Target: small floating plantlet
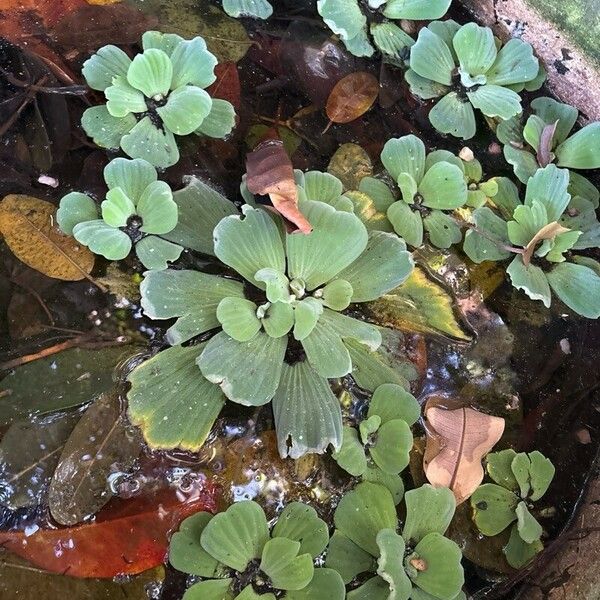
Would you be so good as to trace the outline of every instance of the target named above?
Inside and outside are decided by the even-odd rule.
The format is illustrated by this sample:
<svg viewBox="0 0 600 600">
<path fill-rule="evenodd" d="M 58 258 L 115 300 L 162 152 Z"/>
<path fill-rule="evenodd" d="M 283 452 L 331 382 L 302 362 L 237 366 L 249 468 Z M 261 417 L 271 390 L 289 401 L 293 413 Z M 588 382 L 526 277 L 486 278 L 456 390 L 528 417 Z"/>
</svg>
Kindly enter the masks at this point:
<svg viewBox="0 0 600 600">
<path fill-rule="evenodd" d="M 178 162 L 180 154 L 175 136 L 185 136 L 193 133 L 222 139 L 230 133 L 235 123 L 235 112 L 233 106 L 225 100 L 213 99 L 205 89 L 216 81 L 214 70 L 218 59 L 208 51 L 202 36 L 187 41 L 178 35 L 149 31 L 142 36 L 143 52 L 130 59 L 124 51 L 113 45 L 104 46 L 85 62 L 82 72 L 89 86 L 104 93 L 107 103 L 89 108 L 83 114 L 82 127 L 98 146 L 115 150 L 119 148 L 130 157 L 145 159 L 156 167 L 165 168 Z"/>
<path fill-rule="evenodd" d="M 476 490 L 470 499 L 473 510 L 473 519 L 479 530 L 486 536 L 496 536 L 512 524 L 509 543 L 502 549 L 509 564 L 515 568 L 521 568 L 543 549 L 542 537 L 543 528 L 531 512 L 536 504 L 546 493 L 553 479 L 555 472 L 553 464 L 539 452 L 521 453 L 509 449 L 487 455 L 487 473 L 495 483 L 485 483 Z"/>
</svg>

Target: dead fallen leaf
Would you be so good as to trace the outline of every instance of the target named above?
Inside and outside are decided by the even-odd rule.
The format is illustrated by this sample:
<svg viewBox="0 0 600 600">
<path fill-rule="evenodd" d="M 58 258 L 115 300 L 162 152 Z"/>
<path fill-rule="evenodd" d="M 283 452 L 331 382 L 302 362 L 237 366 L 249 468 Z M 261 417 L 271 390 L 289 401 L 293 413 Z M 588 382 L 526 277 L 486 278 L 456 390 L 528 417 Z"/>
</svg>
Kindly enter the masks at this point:
<svg viewBox="0 0 600 600">
<path fill-rule="evenodd" d="M 503 418 L 488 415 L 468 407 L 462 407 L 450 410 L 439 406 L 430 406 L 425 412 L 427 423 L 427 443 L 423 463 L 426 476 L 431 484 L 438 487 L 448 487 L 453 491 L 458 505 L 468 499 L 483 480 L 484 472 L 481 462 L 483 457 L 491 450 L 501 437 L 504 431 L 505 422 Z"/>
<path fill-rule="evenodd" d="M 259 144 L 246 158 L 247 176 L 247 188 L 253 194 L 263 195 L 268 194 L 276 211 L 280 214 L 300 232 L 306 234 L 312 232 L 312 227 L 308 221 L 298 209 L 298 197 L 293 166 L 290 159 L 285 150 L 283 141 L 275 137 L 270 137 Z"/>
<path fill-rule="evenodd" d="M 334 87 L 329 96 L 326 106 L 326 114 L 332 123 L 348 123 L 358 118 L 370 109 L 377 98 L 379 93 L 379 81 L 372 74 L 365 72 L 356 72 L 348 75 L 340 80 Z"/>
<path fill-rule="evenodd" d="M 207 90 L 211 97 L 225 100 L 230 102 L 238 112 L 241 104 L 241 89 L 238 69 L 236 62 L 228 61 L 229 62 L 219 63 L 215 68 L 215 72 L 216 80 Z"/>
<path fill-rule="evenodd" d="M 526 266 L 530 264 L 534 252 L 538 243 L 543 240 L 552 239 L 558 235 L 559 235 L 570 230 L 564 227 L 558 222 L 554 221 L 543 227 L 531 240 L 526 247 L 522 257 L 523 262 Z"/>
<path fill-rule="evenodd" d="M 68 281 L 76 281 L 88 277 L 94 265 L 94 255 L 86 248 L 70 237 L 65 235 L 57 228 L 54 216 L 57 208 L 49 202 L 29 196 L 12 194 L 5 197 L 0 204 L 0 231 L 12 252 L 23 262 L 34 269 L 52 278 Z"/>
<path fill-rule="evenodd" d="M 559 122 L 558 119 L 555 123 L 547 125 L 542 130 L 537 151 L 537 158 L 539 165 L 543 168 L 554 161 L 555 156 L 552 150 L 552 145 L 557 126 Z"/>
</svg>

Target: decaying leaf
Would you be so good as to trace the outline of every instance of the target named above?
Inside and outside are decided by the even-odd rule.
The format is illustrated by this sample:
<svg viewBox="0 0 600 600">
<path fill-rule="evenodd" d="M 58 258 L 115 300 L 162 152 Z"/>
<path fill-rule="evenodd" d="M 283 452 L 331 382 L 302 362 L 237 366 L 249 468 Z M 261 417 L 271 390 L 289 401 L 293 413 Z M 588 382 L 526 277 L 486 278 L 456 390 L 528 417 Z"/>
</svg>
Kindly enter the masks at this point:
<svg viewBox="0 0 600 600">
<path fill-rule="evenodd" d="M 49 505 L 52 516 L 59 523 L 65 525 L 74 525 L 90 515 L 95 513 L 108 502 L 112 495 L 108 480 L 111 473 L 128 470 L 142 451 L 141 432 L 127 423 L 122 411 L 118 394 L 113 391 L 102 395 L 88 408 L 66 442 L 50 484 L 49 495 Z"/>
<path fill-rule="evenodd" d="M 12 252 L 23 262 L 34 269 L 54 278 L 69 281 L 76 281 L 87 277 L 94 266 L 94 255 L 86 248 L 70 237 L 63 234 L 56 225 L 55 218 L 56 207 L 50 203 L 30 196 L 13 194 L 5 197 L 0 204 L 0 231 Z"/>
<path fill-rule="evenodd" d="M 326 106 L 326 114 L 332 123 L 348 123 L 355 120 L 369 110 L 379 95 L 379 81 L 372 74 L 365 72 L 356 72 L 348 75 L 337 82 L 330 94 Z"/>
<path fill-rule="evenodd" d="M 373 169 L 372 163 L 368 154 L 360 145 L 352 143 L 347 143 L 340 146 L 332 157 L 328 166 L 327 171 L 341 180 L 345 190 L 357 190 L 362 179 L 373 174 Z"/>
<path fill-rule="evenodd" d="M 235 107 L 236 111 L 239 111 L 241 102 L 241 89 L 239 75 L 236 63 L 231 61 L 217 64 L 215 68 L 215 72 L 216 80 L 207 90 L 211 97 L 225 100 L 229 102 Z"/>
<path fill-rule="evenodd" d="M 570 231 L 555 220 L 541 228 L 528 244 L 522 257 L 524 265 L 529 265 L 534 252 L 538 243 L 543 240 L 552 239 L 558 235 Z"/>
<path fill-rule="evenodd" d="M 117 500 L 98 514 L 94 522 L 69 528 L 53 529 L 40 529 L 29 535 L 24 531 L 1 532 L 0 539 L 2 546 L 39 567 L 54 573 L 67 574 L 72 577 L 89 578 L 112 578 L 118 575 L 134 575 L 163 564 L 168 545 L 168 534 L 177 527 L 184 518 L 198 511 L 216 512 L 217 487 L 206 483 L 198 488 L 186 499 L 182 500 L 181 493 L 168 488 L 150 496 L 141 496 L 127 501 Z"/>
<path fill-rule="evenodd" d="M 455 340 L 468 341 L 472 338 L 458 320 L 454 311 L 452 298 L 440 285 L 429 279 L 425 272 L 417 267 L 413 271 L 405 283 L 375 301 L 368 304 L 366 308 L 370 320 L 380 325 L 421 333 L 429 333 L 440 334 Z"/>
<path fill-rule="evenodd" d="M 481 462 L 483 457 L 489 452 L 500 439 L 504 431 L 505 422 L 503 418 L 491 416 L 467 407 L 463 407 L 450 410 L 439 406 L 430 406 L 425 410 L 427 438 L 427 443 L 424 458 L 424 468 L 427 479 L 433 486 L 448 487 L 453 491 L 458 505 L 468 499 L 483 480 L 484 472 Z"/>
<path fill-rule="evenodd" d="M 552 151 L 553 140 L 559 120 L 544 127 L 541 133 L 537 151 L 537 158 L 539 165 L 543 168 L 552 163 L 555 157 L 554 153 Z"/>
<path fill-rule="evenodd" d="M 255 150 L 247 155 L 246 165 L 247 169 L 247 187 L 252 194 L 269 195 L 275 209 L 301 233 L 308 234 L 312 229 L 311 225 L 298 209 L 298 197 L 293 166 L 281 139 L 271 138 L 260 143 Z"/>
</svg>

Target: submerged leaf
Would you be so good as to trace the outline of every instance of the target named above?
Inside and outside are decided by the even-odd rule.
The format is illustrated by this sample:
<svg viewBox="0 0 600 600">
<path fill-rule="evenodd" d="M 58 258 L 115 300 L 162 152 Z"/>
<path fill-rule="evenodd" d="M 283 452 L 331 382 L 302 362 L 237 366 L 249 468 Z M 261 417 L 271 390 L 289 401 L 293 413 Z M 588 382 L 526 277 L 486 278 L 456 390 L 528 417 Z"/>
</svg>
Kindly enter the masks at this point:
<svg viewBox="0 0 600 600">
<path fill-rule="evenodd" d="M 366 72 L 356 72 L 348 75 L 338 81 L 332 90 L 327 100 L 326 113 L 332 123 L 348 123 L 357 119 L 369 110 L 379 95 L 379 82 L 374 76 Z"/>
</svg>

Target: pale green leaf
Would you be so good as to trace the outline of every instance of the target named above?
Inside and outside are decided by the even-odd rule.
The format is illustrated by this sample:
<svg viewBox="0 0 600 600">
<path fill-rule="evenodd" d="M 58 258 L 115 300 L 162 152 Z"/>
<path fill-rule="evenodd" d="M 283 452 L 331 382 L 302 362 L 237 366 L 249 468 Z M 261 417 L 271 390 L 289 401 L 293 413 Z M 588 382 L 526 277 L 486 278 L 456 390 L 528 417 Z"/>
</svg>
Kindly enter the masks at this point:
<svg viewBox="0 0 600 600">
<path fill-rule="evenodd" d="M 327 524 L 319 518 L 314 508 L 299 502 L 290 502 L 279 515 L 272 532 L 272 537 L 283 537 L 300 543 L 298 554 L 308 554 L 315 558 L 321 554 L 329 542 L 329 534 Z"/>
<path fill-rule="evenodd" d="M 511 530 L 511 532 L 508 544 L 502 549 L 505 554 L 507 562 L 515 569 L 520 569 L 532 560 L 543 548 L 543 543 L 538 540 L 528 545 L 520 536 L 516 524 Z"/>
<path fill-rule="evenodd" d="M 323 303 L 313 297 L 309 297 L 302 300 L 295 306 L 294 313 L 294 338 L 299 341 L 303 340 L 311 334 L 316 326 L 320 316 L 323 312 Z"/>
<path fill-rule="evenodd" d="M 350 40 L 356 37 L 365 26 L 367 21 L 358 4 L 357 0 L 317 0 L 317 9 L 326 25 L 336 34 L 344 40 Z"/>
<path fill-rule="evenodd" d="M 105 89 L 105 95 L 107 99 L 106 107 L 109 113 L 115 117 L 124 117 L 131 113 L 144 113 L 147 109 L 146 101 L 143 93 L 129 85 L 125 76 L 117 76 L 113 78 L 112 85 Z"/>
<path fill-rule="evenodd" d="M 224 139 L 230 134 L 235 126 L 236 120 L 236 115 L 234 107 L 230 102 L 217 98 L 213 98 L 209 114 L 204 119 L 201 124 L 195 132 L 197 134 L 202 134 L 214 138 Z"/>
<path fill-rule="evenodd" d="M 452 519 L 456 506 L 456 500 L 451 490 L 443 487 L 435 488 L 429 484 L 425 484 L 420 487 L 409 491 L 405 493 L 406 517 L 402 535 L 406 541 L 419 542 L 430 533 L 444 534 Z"/>
<path fill-rule="evenodd" d="M 555 470 L 554 466 L 550 460 L 544 456 L 538 451 L 534 451 L 528 454 L 531 463 L 530 472 L 530 480 L 531 490 L 530 499 L 535 502 L 541 498 L 547 491 L 555 475 Z"/>
<path fill-rule="evenodd" d="M 204 90 L 199 87 L 188 85 L 182 85 L 169 94 L 166 104 L 156 109 L 163 122 L 164 126 L 175 134 L 180 135 L 186 135 L 191 133 L 200 127 L 204 119 L 209 115 L 212 105 L 212 100 L 209 94 Z"/>
<path fill-rule="evenodd" d="M 413 395 L 400 386 L 393 384 L 383 384 L 376 389 L 369 404 L 367 416 L 376 415 L 380 417 L 383 424 L 396 419 L 402 419 L 412 426 L 421 417 L 421 408 L 419 403 Z"/>
<path fill-rule="evenodd" d="M 473 262 L 480 263 L 487 260 L 492 261 L 497 261 L 504 260 L 510 257 L 511 253 L 503 247 L 509 245 L 507 224 L 502 218 L 498 216 L 488 207 L 481 207 L 474 211 L 472 217 L 477 229 L 467 231 L 462 249 Z"/>
<path fill-rule="evenodd" d="M 313 577 L 314 569 L 312 557 L 308 554 L 298 555 L 301 544 L 297 541 L 290 540 L 284 537 L 275 537 L 265 544 L 259 569 L 267 575 L 275 589 L 286 590 L 299 590 L 305 587 Z"/>
<path fill-rule="evenodd" d="M 519 485 L 512 471 L 511 464 L 516 455 L 515 451 L 511 449 L 507 449 L 497 452 L 488 454 L 486 458 L 487 464 L 487 471 L 492 480 L 503 487 L 514 492 L 519 489 Z"/>
<path fill-rule="evenodd" d="M 448 87 L 426 78 L 422 77 L 410 68 L 405 74 L 405 80 L 409 85 L 411 93 L 425 100 L 436 98 L 444 95 L 449 91 Z"/>
<path fill-rule="evenodd" d="M 438 83 L 443 85 L 450 86 L 452 82 L 452 73 L 455 67 L 454 59 L 448 46 L 443 39 L 427 28 L 423 28 L 420 32 L 416 44 L 411 48 L 410 63 L 410 68 L 419 75 L 424 78 Z"/>
<path fill-rule="evenodd" d="M 353 476 L 360 476 L 367 470 L 367 460 L 363 445 L 360 440 L 356 428 L 345 426 L 343 429 L 343 434 L 341 448 L 331 455 L 341 468 Z"/>
<path fill-rule="evenodd" d="M 486 74 L 488 83 L 498 85 L 509 85 L 529 81 L 533 79 L 538 75 L 539 65 L 537 58 L 533 54 L 533 49 L 531 45 L 517 38 L 512 38 L 499 51 L 496 60 Z"/>
<path fill-rule="evenodd" d="M 151 235 L 145 237 L 135 245 L 135 251 L 137 256 L 145 268 L 149 270 L 163 270 L 168 268 L 168 263 L 176 261 L 180 256 L 183 250 L 181 246 L 172 243 L 157 236 Z"/>
<path fill-rule="evenodd" d="M 172 535 L 169 545 L 169 563 L 176 569 L 182 572 L 205 577 L 214 577 L 220 564 L 203 549 L 200 542 L 201 534 L 213 515 L 206 512 L 199 512 L 183 520 L 177 532 Z"/>
<path fill-rule="evenodd" d="M 595 169 L 600 168 L 600 122 L 595 122 L 587 125 L 563 142 L 556 150 L 557 159 L 559 166 L 580 169 Z"/>
<path fill-rule="evenodd" d="M 388 0 L 385 6 L 383 13 L 387 18 L 396 19 L 419 20 L 431 20 L 438 19 L 445 15 L 451 3 L 451 0 Z"/>
<path fill-rule="evenodd" d="M 142 36 L 142 47 L 144 51 L 153 48 L 159 49 L 165 52 L 170 58 L 174 51 L 179 45 L 185 41 L 184 38 L 177 34 L 165 33 L 158 31 L 146 31 Z"/>
<path fill-rule="evenodd" d="M 255 303 L 244 298 L 236 297 L 228 297 L 222 299 L 217 307 L 216 315 L 223 328 L 224 332 L 238 342 L 245 342 L 251 340 L 258 332 L 261 328 L 261 323 L 256 314 L 257 307 Z"/>
<path fill-rule="evenodd" d="M 151 48 L 135 56 L 127 72 L 127 79 L 130 85 L 143 92 L 146 97 L 153 98 L 157 97 L 162 98 L 168 93 L 171 85 L 173 73 L 173 66 L 169 56 L 163 51 L 155 48 Z"/>
<path fill-rule="evenodd" d="M 294 325 L 295 316 L 293 307 L 289 304 L 284 302 L 275 302 L 269 306 L 261 320 L 262 325 L 266 333 L 271 337 L 277 338 L 282 337 L 288 334 Z"/>
<path fill-rule="evenodd" d="M 519 95 L 515 92 L 505 87 L 489 84 L 480 87 L 475 91 L 466 93 L 472 105 L 482 111 L 483 114 L 490 117 L 498 117 L 502 119 L 508 119 L 520 113 L 522 109 Z"/>
<path fill-rule="evenodd" d="M 363 550 L 337 529 L 332 536 L 328 547 L 325 564 L 329 568 L 335 569 L 341 576 L 344 583 L 348 583 L 359 574 L 362 573 L 375 570 L 374 560 L 373 556 Z"/>
<path fill-rule="evenodd" d="M 522 290 L 533 300 L 541 300 L 548 309 L 551 303 L 551 296 L 549 283 L 549 279 L 541 268 L 532 264 L 525 266 L 521 255 L 517 255 L 513 260 L 507 269 L 507 273 L 510 277 L 512 283 L 515 288 Z M 563 263 L 554 268 L 554 270 L 563 268 L 567 263 Z M 555 286 L 558 278 L 555 277 Z M 560 296 L 555 290 L 556 294 Z M 559 276 L 561 271 L 559 270 Z"/>
<path fill-rule="evenodd" d="M 487 27 L 481 27 L 474 23 L 467 23 L 458 30 L 453 39 L 453 46 L 459 61 L 462 71 L 472 76 L 481 75 L 485 75 L 494 63 L 497 56 L 497 50 L 493 34 L 491 29 Z"/>
<path fill-rule="evenodd" d="M 553 291 L 560 299 L 566 305 L 577 313 L 587 318 L 596 319 L 600 317 L 600 276 L 591 269 L 585 266 L 568 262 L 564 262 L 556 265 L 552 270 L 547 273 L 547 278 Z"/>
<path fill-rule="evenodd" d="M 148 186 L 157 180 L 157 173 L 155 168 L 151 164 L 144 160 L 140 159 L 129 160 L 124 158 L 115 158 L 104 168 L 104 178 L 110 190 L 117 187 L 121 188 L 129 199 L 136 205 L 144 192 Z"/>
<path fill-rule="evenodd" d="M 438 131 L 465 139 L 470 139 L 475 135 L 476 129 L 475 117 L 472 105 L 467 101 L 459 98 L 456 92 L 450 92 L 442 98 L 437 103 L 431 110 L 429 114 L 429 118 L 431 123 Z"/>
<path fill-rule="evenodd" d="M 413 445 L 413 437 L 409 425 L 403 420 L 399 419 L 395 419 L 382 424 L 376 432 L 376 440 L 374 444 L 370 449 L 371 456 L 376 465 L 386 474 L 397 474 L 404 470 L 409 464 L 409 455 Z"/>
<path fill-rule="evenodd" d="M 462 240 L 462 233 L 455 219 L 439 210 L 433 210 L 429 215 L 424 218 L 423 223 L 425 230 L 428 232 L 430 241 L 433 245 L 439 248 L 446 249 Z"/>
<path fill-rule="evenodd" d="M 398 505 L 402 500 L 404 493 L 404 485 L 401 476 L 398 474 L 389 474 L 385 473 L 376 466 L 371 464 L 362 475 L 362 480 L 365 481 L 381 485 L 388 489 L 392 495 L 395 504 Z"/>
<path fill-rule="evenodd" d="M 392 224 L 396 233 L 408 244 L 416 248 L 420 247 L 423 242 L 423 221 L 419 212 L 415 211 L 404 201 L 397 201 L 390 206 L 387 212 L 388 218 Z"/>
<path fill-rule="evenodd" d="M 273 12 L 273 8 L 267 0 L 223 0 L 223 10 L 230 16 L 235 18 L 244 17 L 248 17 L 262 19 L 267 19 Z"/>
<path fill-rule="evenodd" d="M 556 129 L 553 138 L 555 145 L 559 145 L 566 140 L 573 128 L 577 120 L 578 114 L 578 110 L 572 106 L 558 102 L 552 98 L 544 97 L 534 99 L 531 103 L 531 107 L 536 115 L 547 125 L 556 124 Z"/>
<path fill-rule="evenodd" d="M 150 184 L 143 192 L 137 204 L 137 213 L 142 219 L 141 231 L 154 234 L 164 234 L 170 232 L 177 225 L 178 215 L 177 206 L 173 199 L 171 190 L 167 183 L 163 181 L 157 181 Z"/>
<path fill-rule="evenodd" d="M 307 199 L 313 201 L 317 201 L 332 205 L 337 201 L 342 194 L 343 190 L 342 182 L 338 178 L 331 174 L 317 171 L 309 171 L 304 174 L 302 186 L 306 194 Z"/>
<path fill-rule="evenodd" d="M 389 594 L 390 592 L 388 583 L 379 576 L 376 576 L 369 579 L 357 588 L 347 593 L 346 600 L 389 600 Z"/>
<path fill-rule="evenodd" d="M 71 192 L 62 198 L 56 214 L 56 218 L 58 225 L 63 232 L 68 235 L 72 235 L 73 229 L 77 224 L 98 219 L 98 209 L 96 204 L 93 199 L 86 195 L 79 192 Z"/>
<path fill-rule="evenodd" d="M 427 171 L 418 187 L 419 192 L 423 198 L 423 204 L 429 208 L 450 210 L 460 207 L 466 202 L 467 196 L 467 187 L 463 172 L 456 165 L 445 162 L 439 162 L 432 165 Z"/>
<path fill-rule="evenodd" d="M 348 307 L 353 296 L 353 288 L 351 284 L 344 279 L 336 279 L 322 288 L 322 296 L 323 305 L 334 310 L 339 311 L 345 310 Z M 353 266 L 359 261 L 355 261 L 352 266 Z"/>
<path fill-rule="evenodd" d="M 286 600 L 344 600 L 345 596 L 345 587 L 340 575 L 332 569 L 318 568 L 315 569 L 313 578 L 309 584 L 301 590 L 293 591 L 286 592 Z"/>
<path fill-rule="evenodd" d="M 233 594 L 230 589 L 233 579 L 217 579 L 211 580 L 202 581 L 193 585 L 187 589 L 182 599 L 183 600 L 233 600 L 234 598 Z"/>
<path fill-rule="evenodd" d="M 114 188 L 107 191 L 106 199 L 101 204 L 102 217 L 105 222 L 112 227 L 118 228 L 126 226 L 128 219 L 136 212 L 136 207 L 132 201 L 121 188 Z"/>
<path fill-rule="evenodd" d="M 108 45 L 102 47 L 87 60 L 83 63 L 82 74 L 90 88 L 97 90 L 103 91 L 108 87 L 112 85 L 113 78 L 119 76 L 126 76 L 131 60 L 124 51 L 113 45 Z"/>
<path fill-rule="evenodd" d="M 545 206 L 548 218 L 548 222 L 558 221 L 569 204 L 571 198 L 568 192 L 569 178 L 569 172 L 565 169 L 560 169 L 551 164 L 547 166 L 543 169 L 539 169 L 529 181 L 527 185 L 525 200 L 525 206 L 532 206 L 535 201 L 538 201 Z"/>
<path fill-rule="evenodd" d="M 132 243 L 128 235 L 120 230 L 107 224 L 101 220 L 86 221 L 75 225 L 73 229 L 73 237 L 96 254 L 99 254 L 110 260 L 120 260 L 126 257 L 131 250 Z"/>
<path fill-rule="evenodd" d="M 216 78 L 214 71 L 218 61 L 214 55 L 207 50 L 206 43 L 202 37 L 197 36 L 191 40 L 185 40 L 177 44 L 170 57 L 173 68 L 172 79 L 170 87 L 173 90 L 187 85 L 196 86 L 200 88 L 205 88 L 215 82 Z"/>
<path fill-rule="evenodd" d="M 540 539 L 543 532 L 542 527 L 529 511 L 525 502 L 521 501 L 518 504 L 515 510 L 517 517 L 517 528 L 521 537 L 526 543 L 530 544 Z"/>
<path fill-rule="evenodd" d="M 81 122 L 83 128 L 87 135 L 92 138 L 95 144 L 103 148 L 118 149 L 120 145 L 122 137 L 126 135 L 137 123 L 135 116 L 130 114 L 123 118 L 113 117 L 108 111 L 105 105 L 90 107 L 84 111 Z"/>
<path fill-rule="evenodd" d="M 402 561 L 398 558 L 404 556 L 406 546 L 403 538 L 392 529 L 383 529 L 377 534 L 376 541 L 379 548 L 379 553 L 377 573 L 382 579 L 388 583 L 390 594 L 389 598 L 396 600 L 409 600 L 412 589 L 412 584 L 406 573 Z"/>
<path fill-rule="evenodd" d="M 171 166 L 178 162 L 180 156 L 176 141 L 172 132 L 168 130 L 161 130 L 153 124 L 149 116 L 146 116 L 126 133 L 121 139 L 121 148 L 127 155 L 133 158 L 141 158 L 146 160 L 153 165 L 157 167 L 164 168 Z"/>
<path fill-rule="evenodd" d="M 474 492 L 470 499 L 471 505 L 474 511 L 473 518 L 479 530 L 486 536 L 492 536 L 496 535 L 508 527 L 517 517 L 515 512 L 519 499 L 514 493 L 498 485 L 492 484 L 483 484 Z"/>
<path fill-rule="evenodd" d="M 407 173 L 419 184 L 423 178 L 425 171 L 425 147 L 423 142 L 418 138 L 412 134 L 398 138 L 394 138 L 387 141 L 381 153 L 381 162 L 396 182 L 401 173 Z"/>
</svg>

